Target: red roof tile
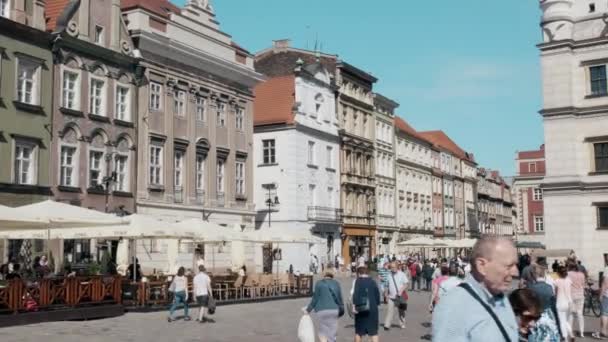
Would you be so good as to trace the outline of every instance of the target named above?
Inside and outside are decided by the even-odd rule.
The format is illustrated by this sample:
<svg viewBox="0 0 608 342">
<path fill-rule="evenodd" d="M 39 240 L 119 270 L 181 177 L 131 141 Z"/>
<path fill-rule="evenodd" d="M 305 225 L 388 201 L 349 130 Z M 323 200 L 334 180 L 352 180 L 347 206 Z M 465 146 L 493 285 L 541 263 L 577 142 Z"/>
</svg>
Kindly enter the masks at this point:
<svg viewBox="0 0 608 342">
<path fill-rule="evenodd" d="M 468 156 L 466 152 L 463 150 L 441 130 L 436 131 L 419 132 L 419 134 L 427 140 L 441 148 L 445 149 L 452 153 L 460 159 L 471 160 Z"/>
<path fill-rule="evenodd" d="M 294 116 L 293 109 L 295 101 L 295 76 L 292 75 L 278 77 L 272 78 L 264 82 L 258 84 L 254 89 L 255 100 L 254 101 L 254 126 L 273 124 L 291 124 L 294 120 Z"/>
<path fill-rule="evenodd" d="M 153 13 L 163 17 L 168 18 L 170 13 L 181 13 L 181 9 L 173 4 L 169 1 L 165 0 L 121 0 L 121 9 L 126 10 L 134 8 L 140 8 L 145 9 Z"/>
<path fill-rule="evenodd" d="M 45 10 L 46 30 L 52 33 L 55 29 L 57 24 L 57 20 L 69 2 L 69 0 L 47 0 Z"/>
<path fill-rule="evenodd" d="M 395 118 L 395 125 L 398 130 L 402 131 L 402 132 L 415 137 L 419 137 L 419 136 L 416 130 L 412 127 L 404 120 L 397 116 Z"/>
</svg>

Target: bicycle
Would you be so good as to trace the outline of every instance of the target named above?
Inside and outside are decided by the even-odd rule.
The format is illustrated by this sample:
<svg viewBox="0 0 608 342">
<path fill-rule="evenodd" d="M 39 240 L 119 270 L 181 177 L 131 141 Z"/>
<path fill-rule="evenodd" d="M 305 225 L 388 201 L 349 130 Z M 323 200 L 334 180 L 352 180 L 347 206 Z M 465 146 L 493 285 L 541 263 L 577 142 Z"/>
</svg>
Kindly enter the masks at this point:
<svg viewBox="0 0 608 342">
<path fill-rule="evenodd" d="M 584 290 L 584 314 L 589 315 L 591 311 L 596 317 L 600 317 L 601 313 L 601 303 L 598 289 L 592 289 L 593 282 L 588 282 L 588 286 Z"/>
</svg>

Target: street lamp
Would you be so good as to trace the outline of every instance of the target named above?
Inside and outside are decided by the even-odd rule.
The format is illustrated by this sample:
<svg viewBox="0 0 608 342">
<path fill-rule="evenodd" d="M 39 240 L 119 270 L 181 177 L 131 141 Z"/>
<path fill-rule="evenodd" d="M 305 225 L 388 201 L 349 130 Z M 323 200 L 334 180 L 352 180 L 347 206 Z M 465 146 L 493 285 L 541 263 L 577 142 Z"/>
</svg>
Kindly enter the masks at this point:
<svg viewBox="0 0 608 342">
<path fill-rule="evenodd" d="M 371 210 L 368 210 L 367 214 L 368 224 L 368 235 L 369 239 L 368 248 L 368 259 L 371 263 L 372 257 L 372 241 L 371 230 L 372 232 L 371 225 L 371 220 L 373 216 L 374 218 L 376 214 L 376 210 L 375 208 Z"/>
<path fill-rule="evenodd" d="M 276 183 L 271 183 L 267 184 L 263 184 L 262 187 L 267 190 L 268 190 L 267 198 L 265 202 L 268 207 L 269 228 L 271 225 L 271 217 L 272 207 L 277 206 L 280 204 L 278 196 L 276 193 L 277 188 L 278 190 L 278 184 Z M 273 197 L 273 191 L 275 191 L 274 195 Z"/>
<path fill-rule="evenodd" d="M 113 156 L 117 153 L 113 152 L 105 154 L 106 168 L 106 176 L 102 177 L 101 184 L 96 184 L 96 188 L 104 188 L 105 198 L 105 213 L 109 213 L 109 198 L 110 186 L 117 182 L 117 172 L 115 171 L 110 172 L 110 163 Z"/>
</svg>

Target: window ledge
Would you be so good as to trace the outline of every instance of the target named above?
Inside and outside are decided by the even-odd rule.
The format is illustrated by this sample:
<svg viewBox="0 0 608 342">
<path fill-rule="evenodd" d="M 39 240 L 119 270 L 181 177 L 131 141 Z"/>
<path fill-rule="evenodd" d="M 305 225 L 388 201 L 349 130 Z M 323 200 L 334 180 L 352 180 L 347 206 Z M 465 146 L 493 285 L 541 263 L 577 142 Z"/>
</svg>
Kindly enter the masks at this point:
<svg viewBox="0 0 608 342">
<path fill-rule="evenodd" d="M 165 190 L 164 186 L 162 185 L 149 185 L 148 188 L 149 191 L 154 192 L 164 192 Z"/>
<path fill-rule="evenodd" d="M 601 94 L 593 94 L 587 95 L 586 94 L 585 99 L 591 99 L 595 98 L 608 97 L 608 93 L 603 93 Z"/>
<path fill-rule="evenodd" d="M 336 169 L 334 168 L 326 167 L 326 169 L 325 167 L 326 171 L 332 172 L 336 172 Z"/>
<path fill-rule="evenodd" d="M 268 164 L 258 164 L 258 167 L 268 167 L 277 166 L 280 164 L 276 163 L 270 163 Z"/>
<path fill-rule="evenodd" d="M 94 194 L 105 195 L 106 193 L 106 191 L 102 188 L 94 187 L 91 187 L 87 188 L 87 193 L 90 194 Z"/>
<path fill-rule="evenodd" d="M 13 101 L 13 103 L 16 109 L 38 115 L 45 115 L 45 113 L 43 107 L 39 105 L 34 105 L 17 101 Z"/>
<path fill-rule="evenodd" d="M 604 171 L 597 171 L 589 172 L 588 176 L 604 175 L 608 175 L 608 170 Z"/>
<path fill-rule="evenodd" d="M 133 198 L 133 194 L 131 192 L 115 191 L 114 191 L 113 190 L 112 195 L 118 197 Z"/>
<path fill-rule="evenodd" d="M 79 193 L 81 193 L 81 189 L 79 187 L 67 186 L 58 186 L 57 189 L 62 192 Z"/>
<path fill-rule="evenodd" d="M 608 231 L 608 227 L 597 227 L 596 230 L 603 230 Z"/>
<path fill-rule="evenodd" d="M 112 122 L 116 125 L 130 128 L 134 128 L 134 123 L 129 121 L 126 121 L 118 119 L 114 119 Z"/>
<path fill-rule="evenodd" d="M 309 168 L 318 169 L 318 166 L 313 164 L 307 164 L 307 165 Z"/>
<path fill-rule="evenodd" d="M 63 107 L 60 107 L 59 110 L 62 114 L 75 117 L 83 117 L 85 116 L 83 112 L 78 110 L 71 109 Z"/>
<path fill-rule="evenodd" d="M 111 122 L 110 118 L 109 118 L 105 116 L 98 115 L 90 113 L 89 115 L 88 113 L 88 118 L 91 120 L 100 122 L 109 123 Z"/>
</svg>

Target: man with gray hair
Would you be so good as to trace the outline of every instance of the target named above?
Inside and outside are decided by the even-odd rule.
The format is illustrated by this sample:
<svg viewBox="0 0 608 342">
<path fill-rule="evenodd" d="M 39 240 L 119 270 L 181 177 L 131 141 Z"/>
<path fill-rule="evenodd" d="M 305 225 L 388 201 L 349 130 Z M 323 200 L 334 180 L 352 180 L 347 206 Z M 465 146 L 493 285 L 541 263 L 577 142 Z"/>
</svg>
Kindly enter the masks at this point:
<svg viewBox="0 0 608 342">
<path fill-rule="evenodd" d="M 437 306 L 433 314 L 433 341 L 468 342 L 495 341 L 518 342 L 518 324 L 508 299 L 505 294 L 512 286 L 513 277 L 518 275 L 517 264 L 517 252 L 511 240 L 505 238 L 488 236 L 479 239 L 473 248 L 471 263 L 471 272 L 462 284 L 448 292 Z"/>
</svg>

